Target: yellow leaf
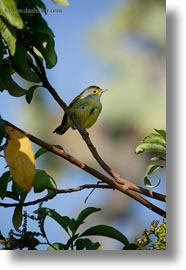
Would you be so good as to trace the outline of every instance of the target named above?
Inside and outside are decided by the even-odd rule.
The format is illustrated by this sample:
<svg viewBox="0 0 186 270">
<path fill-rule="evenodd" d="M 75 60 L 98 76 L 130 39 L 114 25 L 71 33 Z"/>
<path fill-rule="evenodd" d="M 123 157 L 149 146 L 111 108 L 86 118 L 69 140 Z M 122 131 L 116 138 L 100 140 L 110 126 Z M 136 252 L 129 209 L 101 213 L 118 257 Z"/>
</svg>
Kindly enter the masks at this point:
<svg viewBox="0 0 186 270">
<path fill-rule="evenodd" d="M 35 165 L 34 152 L 33 154 L 31 143 L 28 137 L 23 133 L 17 130 L 12 127 L 7 125 L 6 128 L 7 140 L 7 144 L 4 151 L 5 153 L 5 158 L 10 170 L 12 176 L 14 181 L 22 188 L 26 191 L 29 191 L 32 186 L 34 180 L 35 172 Z"/>
</svg>

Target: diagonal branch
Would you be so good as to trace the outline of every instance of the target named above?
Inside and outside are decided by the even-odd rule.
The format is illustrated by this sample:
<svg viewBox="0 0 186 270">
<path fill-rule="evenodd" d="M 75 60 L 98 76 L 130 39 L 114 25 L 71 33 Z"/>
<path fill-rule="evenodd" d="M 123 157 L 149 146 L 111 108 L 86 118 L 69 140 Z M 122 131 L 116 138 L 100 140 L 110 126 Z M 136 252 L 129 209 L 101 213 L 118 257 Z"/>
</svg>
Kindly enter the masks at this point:
<svg viewBox="0 0 186 270">
<path fill-rule="evenodd" d="M 128 181 L 128 186 L 123 185 L 116 182 L 104 175 L 98 171 L 77 159 L 64 151 L 59 149 L 54 146 L 49 144 L 42 140 L 36 137 L 31 134 L 27 133 L 14 125 L 8 121 L 4 121 L 6 125 L 9 125 L 18 130 L 22 132 L 27 136 L 28 136 L 31 141 L 53 153 L 67 160 L 71 163 L 77 166 L 83 170 L 94 176 L 99 179 L 103 182 L 110 186 L 110 188 L 118 190 L 123 193 L 134 199 L 145 206 L 146 207 L 162 216 L 166 215 L 165 211 L 157 207 L 153 204 L 146 200 L 142 197 L 135 192 L 137 192 L 147 196 L 161 201 L 165 201 L 165 196 L 161 194 L 154 192 L 148 190 L 140 187 Z"/>
<path fill-rule="evenodd" d="M 111 176 L 115 179 L 116 182 L 120 184 L 125 185 L 126 190 L 128 187 L 129 182 L 125 179 L 123 178 L 109 166 L 106 163 L 101 157 L 90 139 L 89 134 L 85 129 L 83 129 L 74 115 L 70 110 L 66 104 L 61 98 L 56 91 L 52 86 L 48 80 L 44 67 L 41 61 L 37 55 L 35 53 L 31 47 L 26 48 L 34 58 L 38 66 L 37 68 L 32 62 L 29 62 L 32 68 L 37 74 L 42 82 L 43 86 L 44 87 L 49 91 L 52 96 L 60 106 L 67 114 L 71 119 L 79 132 L 93 156 L 101 167 Z"/>
</svg>

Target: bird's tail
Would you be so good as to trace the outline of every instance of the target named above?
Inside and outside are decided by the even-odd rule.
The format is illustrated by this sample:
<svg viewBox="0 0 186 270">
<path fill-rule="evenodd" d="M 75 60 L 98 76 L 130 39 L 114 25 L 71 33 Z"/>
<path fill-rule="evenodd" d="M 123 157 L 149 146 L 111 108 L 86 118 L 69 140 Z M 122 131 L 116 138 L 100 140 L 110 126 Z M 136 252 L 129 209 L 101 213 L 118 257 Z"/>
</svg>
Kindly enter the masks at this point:
<svg viewBox="0 0 186 270">
<path fill-rule="evenodd" d="M 64 126 L 61 125 L 59 126 L 52 132 L 55 133 L 59 135 L 61 135 L 65 133 L 69 127 L 68 125 L 62 125 Z"/>
</svg>

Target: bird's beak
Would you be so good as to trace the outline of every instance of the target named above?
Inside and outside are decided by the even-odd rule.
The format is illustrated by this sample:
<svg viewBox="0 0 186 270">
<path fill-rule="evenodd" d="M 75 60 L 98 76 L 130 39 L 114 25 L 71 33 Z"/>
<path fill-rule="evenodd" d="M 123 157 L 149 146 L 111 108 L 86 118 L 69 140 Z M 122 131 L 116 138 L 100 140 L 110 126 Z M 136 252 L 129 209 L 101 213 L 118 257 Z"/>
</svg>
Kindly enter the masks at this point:
<svg viewBox="0 0 186 270">
<path fill-rule="evenodd" d="M 108 91 L 110 89 L 102 89 L 102 93 Z"/>
</svg>

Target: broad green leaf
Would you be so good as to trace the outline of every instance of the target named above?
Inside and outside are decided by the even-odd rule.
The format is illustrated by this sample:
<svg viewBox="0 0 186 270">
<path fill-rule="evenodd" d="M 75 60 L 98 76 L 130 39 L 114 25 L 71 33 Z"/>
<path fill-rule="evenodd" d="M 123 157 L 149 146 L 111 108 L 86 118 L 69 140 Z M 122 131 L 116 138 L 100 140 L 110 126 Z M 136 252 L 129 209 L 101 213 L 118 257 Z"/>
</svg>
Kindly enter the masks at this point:
<svg viewBox="0 0 186 270">
<path fill-rule="evenodd" d="M 163 137 L 166 142 L 166 132 L 167 131 L 163 130 L 154 129 L 157 133 L 161 135 L 162 139 Z"/>
<path fill-rule="evenodd" d="M 16 1 L 14 0 L 1 0 L 0 3 L 0 15 L 4 17 L 9 23 L 19 29 L 22 29 L 24 26 L 24 24 L 19 12 L 15 11 L 17 10 Z"/>
<path fill-rule="evenodd" d="M 35 213 L 39 213 L 38 212 L 45 215 L 50 217 L 54 220 L 69 234 L 68 228 L 68 224 L 67 219 L 62 216 L 56 212 L 56 211 L 49 208 L 40 208 L 40 209 L 35 211 Z"/>
<path fill-rule="evenodd" d="M 41 147 L 35 154 L 35 159 L 36 159 L 48 152 L 49 151 L 45 148 Z"/>
<path fill-rule="evenodd" d="M 21 225 L 23 216 L 22 218 L 22 206 L 18 205 L 19 206 L 16 206 L 14 211 L 12 221 L 15 229 L 18 229 Z"/>
<path fill-rule="evenodd" d="M 2 142 L 2 141 L 5 136 L 5 124 L 2 118 L 1 117 L 0 115 L 0 146 Z"/>
<path fill-rule="evenodd" d="M 19 196 L 13 192 L 7 191 L 6 196 L 7 197 L 17 201 L 19 201 Z"/>
<path fill-rule="evenodd" d="M 166 143 L 165 139 L 158 134 L 154 133 L 149 134 L 151 135 L 146 136 L 143 140 L 144 143 L 154 143 L 159 144 L 165 146 L 166 144 Z"/>
<path fill-rule="evenodd" d="M 36 73 L 33 71 L 32 70 L 28 62 L 29 59 L 32 63 L 32 58 L 28 54 L 26 49 L 21 43 L 17 41 L 16 46 L 16 50 L 14 55 L 12 58 L 11 62 L 14 69 L 22 78 L 29 81 L 38 83 L 40 80 Z"/>
<path fill-rule="evenodd" d="M 26 91 L 26 90 L 21 87 L 12 79 L 11 74 L 11 66 L 9 61 L 8 60 L 4 60 L 3 63 L 0 64 L 0 83 L 2 78 L 3 82 L 3 88 L 7 90 L 8 90 L 9 94 L 13 96 L 18 97 L 25 95 Z"/>
<path fill-rule="evenodd" d="M 159 144 L 151 143 L 142 143 L 136 147 L 135 153 L 138 154 L 145 152 L 160 152 L 165 154 L 166 152 L 166 147 Z"/>
<path fill-rule="evenodd" d="M 0 196 L 2 199 L 6 197 L 7 191 L 7 187 L 8 183 L 10 180 L 10 172 L 8 171 L 6 172 L 4 172 L 2 176 L 0 178 Z"/>
<path fill-rule="evenodd" d="M 57 188 L 57 186 L 53 178 L 50 176 L 43 170 L 36 169 L 35 176 L 33 184 L 34 191 L 35 193 L 39 193 L 45 190 L 46 189 L 48 189 L 48 194 L 53 193 L 53 190 L 50 190 L 50 188 L 55 189 Z"/>
<path fill-rule="evenodd" d="M 147 176 L 145 176 L 144 181 L 145 186 L 149 188 L 154 188 L 158 186 L 159 186 L 159 185 L 161 182 L 160 178 L 159 180 L 158 178 L 158 182 L 154 185 L 151 184 L 151 182 Z"/>
<path fill-rule="evenodd" d="M 68 6 L 71 4 L 66 0 L 52 0 L 55 4 L 59 4 L 64 6 Z"/>
<path fill-rule="evenodd" d="M 68 226 L 68 227 L 71 231 L 73 235 L 76 231 L 76 222 L 74 218 L 70 218 L 67 216 L 63 216 L 63 218 Z"/>
<path fill-rule="evenodd" d="M 21 97 L 21 96 L 25 95 L 26 91 L 26 90 L 21 87 L 20 87 L 10 76 L 6 82 L 6 88 L 11 96 L 17 97 Z"/>
<path fill-rule="evenodd" d="M 21 196 L 22 196 L 24 192 L 23 188 L 21 188 L 18 184 L 17 185 L 15 181 L 12 181 L 12 188 L 11 186 L 12 191 L 16 197 L 16 199 L 17 197 L 19 201 L 20 197 Z"/>
<path fill-rule="evenodd" d="M 56 65 L 57 61 L 57 56 L 55 52 L 55 43 L 53 38 L 49 38 L 45 35 L 40 34 L 41 40 L 37 45 L 37 47 L 35 43 L 35 45 L 39 51 L 40 51 L 44 58 L 46 63 L 46 67 L 49 69 Z"/>
<path fill-rule="evenodd" d="M 35 13 L 32 17 L 33 18 L 27 18 L 27 31 L 24 32 L 25 37 L 32 46 L 40 52 L 42 56 L 45 60 L 47 69 L 48 68 L 52 68 L 57 62 L 57 56 L 55 50 L 54 34 L 40 14 Z"/>
<path fill-rule="evenodd" d="M 77 231 L 77 229 L 80 225 L 84 223 L 84 221 L 87 217 L 93 213 L 94 213 L 101 210 L 101 208 L 89 207 L 85 208 L 85 209 L 81 211 L 76 220 L 76 227 L 77 225 L 76 229 Z"/>
<path fill-rule="evenodd" d="M 54 34 L 52 30 L 50 28 L 47 23 L 42 17 L 39 13 L 38 14 L 34 14 L 34 20 L 30 20 L 28 23 L 28 27 L 30 27 L 30 29 L 34 35 L 36 33 L 45 35 L 45 37 L 52 38 L 54 38 Z"/>
<path fill-rule="evenodd" d="M 76 250 L 84 250 L 82 249 L 89 250 L 99 250 L 101 246 L 99 242 L 93 243 L 90 239 L 84 238 L 82 239 L 77 239 L 76 243 L 75 241 Z"/>
<path fill-rule="evenodd" d="M 37 88 L 42 86 L 39 85 L 34 85 L 30 87 L 26 92 L 25 98 L 28 104 L 30 104 L 32 100 L 34 93 L 36 89 Z"/>
<path fill-rule="evenodd" d="M 39 158 L 39 157 L 48 152 L 50 152 L 48 150 L 42 147 L 35 153 L 35 159 Z M 52 145 L 55 147 L 61 150 L 61 151 L 65 150 L 61 147 L 63 146 L 57 145 Z"/>
<path fill-rule="evenodd" d="M 88 236 L 95 235 L 104 236 L 117 240 L 125 245 L 129 245 L 129 242 L 127 238 L 121 232 L 114 228 L 110 226 L 104 225 L 96 225 L 98 226 L 94 226 L 88 229 L 80 235 L 80 237 L 84 236 Z"/>
<path fill-rule="evenodd" d="M 45 60 L 46 64 L 46 67 L 50 69 L 51 68 L 56 65 L 57 61 L 57 56 L 55 50 L 55 43 L 53 37 L 51 37 L 48 35 L 36 31 L 37 27 L 31 36 L 29 37 L 30 41 L 33 45 L 41 54 Z M 36 38 L 37 36 L 37 40 Z"/>
<path fill-rule="evenodd" d="M 6 42 L 11 55 L 14 55 L 15 54 L 16 46 L 16 42 L 17 38 L 16 35 L 16 31 L 7 21 L 3 20 L 4 19 L 0 17 L 0 31 L 2 36 Z"/>
<path fill-rule="evenodd" d="M 156 133 L 152 133 L 147 136 L 143 139 L 142 143 L 141 143 L 136 147 L 136 151 L 134 151 L 138 154 L 145 152 L 145 151 L 150 152 L 160 152 L 166 154 L 166 132 L 163 130 L 159 130 L 155 129 Z"/>
<path fill-rule="evenodd" d="M 26 0 L 22 1 L 23 0 L 19 1 L 18 2 L 18 8 L 21 9 L 32 9 L 32 10 L 36 9 L 37 11 L 35 13 L 33 11 L 33 15 L 32 13 L 23 13 L 22 15 L 28 14 L 28 16 L 35 15 L 35 14 L 37 12 L 39 12 L 41 10 L 44 11 L 46 10 L 46 7 L 44 3 L 40 0 L 36 0 L 28 1 L 30 0 L 24 1 Z M 40 10 L 39 9 L 37 8 L 40 8 Z"/>
<path fill-rule="evenodd" d="M 32 186 L 34 180 L 35 172 L 35 165 L 34 152 L 33 154 L 31 143 L 28 137 L 23 133 L 17 130 L 12 127 L 7 125 L 6 128 L 6 132 L 8 136 L 7 143 L 4 150 L 5 158 L 10 170 L 12 176 L 14 181 L 22 188 L 26 191 L 29 191 Z"/>
</svg>

